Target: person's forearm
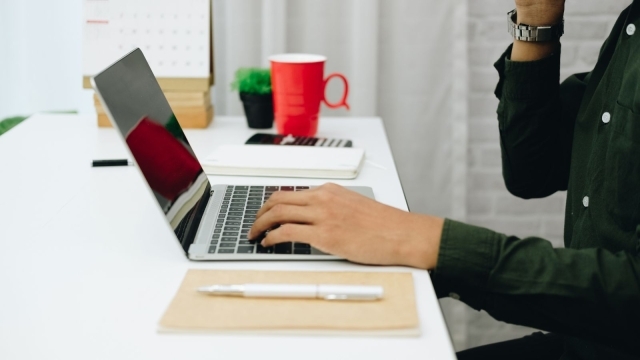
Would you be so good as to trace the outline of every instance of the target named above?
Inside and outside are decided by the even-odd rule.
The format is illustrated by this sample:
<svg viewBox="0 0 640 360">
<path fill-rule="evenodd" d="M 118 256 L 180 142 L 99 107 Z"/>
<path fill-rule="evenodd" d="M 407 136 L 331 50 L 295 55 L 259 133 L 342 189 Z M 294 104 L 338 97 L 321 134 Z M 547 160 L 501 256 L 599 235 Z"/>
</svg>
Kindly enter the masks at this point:
<svg viewBox="0 0 640 360">
<path fill-rule="evenodd" d="M 564 1 L 557 1 L 553 4 L 541 4 L 537 3 L 517 6 L 517 23 L 535 26 L 545 26 L 558 24 L 562 21 L 564 10 Z M 511 57 L 511 61 L 534 61 L 547 57 L 556 51 L 559 45 L 559 41 L 545 42 L 528 42 L 515 40 L 513 46 Z"/>
</svg>

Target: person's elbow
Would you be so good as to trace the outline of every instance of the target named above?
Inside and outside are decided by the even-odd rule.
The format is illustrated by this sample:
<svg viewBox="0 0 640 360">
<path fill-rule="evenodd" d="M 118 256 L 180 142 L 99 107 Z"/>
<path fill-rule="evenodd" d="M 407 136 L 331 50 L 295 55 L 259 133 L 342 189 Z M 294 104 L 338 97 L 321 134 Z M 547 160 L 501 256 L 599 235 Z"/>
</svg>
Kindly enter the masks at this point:
<svg viewBox="0 0 640 360">
<path fill-rule="evenodd" d="M 508 176 L 504 176 L 504 181 L 507 191 L 518 198 L 527 199 L 543 198 L 552 194 L 557 190 L 551 190 L 553 189 L 545 184 L 546 183 L 535 181 L 519 181 Z"/>
</svg>

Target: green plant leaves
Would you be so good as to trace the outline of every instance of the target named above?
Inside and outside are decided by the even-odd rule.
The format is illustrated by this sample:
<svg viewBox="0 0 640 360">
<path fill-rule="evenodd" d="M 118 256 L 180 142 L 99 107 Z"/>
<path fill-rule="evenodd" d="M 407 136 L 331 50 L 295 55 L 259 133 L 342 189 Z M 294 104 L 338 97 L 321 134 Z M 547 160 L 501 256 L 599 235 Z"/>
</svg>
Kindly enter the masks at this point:
<svg viewBox="0 0 640 360">
<path fill-rule="evenodd" d="M 263 68 L 239 68 L 235 74 L 235 79 L 231 86 L 231 90 L 236 90 L 242 93 L 256 94 L 261 95 L 271 93 L 271 83 L 270 70 Z"/>
</svg>

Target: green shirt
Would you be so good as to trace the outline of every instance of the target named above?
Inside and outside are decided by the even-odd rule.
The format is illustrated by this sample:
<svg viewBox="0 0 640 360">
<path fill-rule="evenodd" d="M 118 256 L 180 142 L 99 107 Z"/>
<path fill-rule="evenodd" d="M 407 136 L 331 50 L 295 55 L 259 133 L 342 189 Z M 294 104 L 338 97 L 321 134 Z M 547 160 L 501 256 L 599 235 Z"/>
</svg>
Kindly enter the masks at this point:
<svg viewBox="0 0 640 360">
<path fill-rule="evenodd" d="M 573 75 L 559 85 L 560 53 L 535 62 L 513 62 L 508 59 L 510 48 L 495 65 L 501 77 L 495 93 L 500 100 L 498 115 L 504 178 L 507 188 L 512 194 L 524 198 L 539 198 L 567 189 L 564 241 L 566 248 L 553 248 L 549 241 L 535 237 L 521 239 L 449 220 L 445 222 L 437 266 L 431 276 L 438 296 L 454 296 L 476 309 L 486 311 L 498 320 L 553 332 L 565 336 L 566 351 L 562 359 L 622 359 L 640 357 L 640 2 L 636 1 L 620 15 L 602 50 L 593 72 Z"/>
</svg>

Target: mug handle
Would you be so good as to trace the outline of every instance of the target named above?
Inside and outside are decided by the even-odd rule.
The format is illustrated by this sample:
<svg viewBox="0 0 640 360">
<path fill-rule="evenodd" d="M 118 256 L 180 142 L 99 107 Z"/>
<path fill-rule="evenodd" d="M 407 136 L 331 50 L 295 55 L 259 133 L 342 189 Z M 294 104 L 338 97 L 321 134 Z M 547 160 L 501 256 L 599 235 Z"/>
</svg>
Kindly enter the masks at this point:
<svg viewBox="0 0 640 360">
<path fill-rule="evenodd" d="M 324 82 L 324 91 L 323 100 L 326 105 L 330 108 L 335 108 L 344 107 L 348 110 L 350 110 L 350 106 L 346 103 L 349 89 L 348 82 L 346 78 L 343 74 L 337 73 L 333 73 L 328 75 Z M 337 77 L 343 80 L 344 86 L 344 91 L 343 95 L 341 99 L 338 103 L 329 103 L 326 97 L 326 87 L 329 81 L 335 77 Z"/>
</svg>

